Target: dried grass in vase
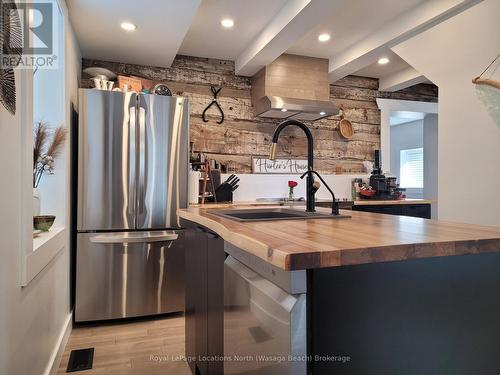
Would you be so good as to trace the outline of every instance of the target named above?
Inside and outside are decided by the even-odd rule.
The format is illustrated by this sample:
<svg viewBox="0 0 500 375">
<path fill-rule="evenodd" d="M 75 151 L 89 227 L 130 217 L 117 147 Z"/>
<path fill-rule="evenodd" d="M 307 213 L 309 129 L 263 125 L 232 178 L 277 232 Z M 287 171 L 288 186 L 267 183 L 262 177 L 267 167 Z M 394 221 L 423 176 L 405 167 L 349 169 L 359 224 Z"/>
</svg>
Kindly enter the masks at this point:
<svg viewBox="0 0 500 375">
<path fill-rule="evenodd" d="M 35 123 L 34 128 L 33 164 L 33 187 L 37 188 L 44 173 L 53 174 L 55 157 L 59 156 L 67 136 L 67 130 L 62 126 L 57 127 L 53 132 L 50 131 L 47 123 L 42 121 Z"/>
</svg>

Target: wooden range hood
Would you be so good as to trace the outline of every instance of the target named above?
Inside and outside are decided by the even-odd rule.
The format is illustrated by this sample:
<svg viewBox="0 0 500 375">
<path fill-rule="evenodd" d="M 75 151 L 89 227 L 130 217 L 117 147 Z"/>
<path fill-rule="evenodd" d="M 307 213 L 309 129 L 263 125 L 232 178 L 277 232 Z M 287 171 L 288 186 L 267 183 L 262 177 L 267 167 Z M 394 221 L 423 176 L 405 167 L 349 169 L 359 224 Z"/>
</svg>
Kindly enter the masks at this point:
<svg viewBox="0 0 500 375">
<path fill-rule="evenodd" d="M 255 108 L 256 116 L 261 117 L 284 119 L 292 119 L 304 121 L 314 121 L 337 114 L 339 110 L 337 106 L 329 100 L 330 94 L 328 75 L 328 60 L 303 56 L 284 54 L 262 69 L 252 78 L 252 102 Z"/>
</svg>

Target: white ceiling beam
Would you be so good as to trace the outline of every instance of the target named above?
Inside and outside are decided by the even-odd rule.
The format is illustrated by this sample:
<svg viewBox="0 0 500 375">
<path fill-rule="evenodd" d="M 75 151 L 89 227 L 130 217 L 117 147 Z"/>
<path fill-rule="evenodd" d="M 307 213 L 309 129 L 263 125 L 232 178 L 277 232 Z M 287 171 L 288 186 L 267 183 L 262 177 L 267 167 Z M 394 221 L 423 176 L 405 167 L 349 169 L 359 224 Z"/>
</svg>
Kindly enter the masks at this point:
<svg viewBox="0 0 500 375">
<path fill-rule="evenodd" d="M 367 66 L 376 61 L 384 51 L 460 13 L 483 0 L 433 0 L 426 2 L 396 18 L 394 21 L 390 22 L 373 34 L 334 56 L 329 59 L 329 71 L 330 81 L 334 82 Z"/>
<path fill-rule="evenodd" d="M 422 83 L 427 81 L 426 77 L 412 67 L 407 68 L 395 73 L 379 79 L 379 91 L 387 91 L 391 92 L 400 90 L 417 84 Z"/>
<path fill-rule="evenodd" d="M 171 29 L 175 30 L 171 43 L 172 44 L 172 48 L 168 57 L 165 62 L 165 66 L 170 67 L 172 64 L 191 25 L 202 0 L 191 0 L 187 1 L 183 0 L 182 2 L 175 2 L 175 17 L 177 25 L 171 25 Z M 138 4 L 143 5 L 145 1 L 142 1 Z M 171 30 L 168 34 L 172 34 Z"/>
<path fill-rule="evenodd" d="M 265 66 L 273 61 L 295 44 L 298 40 L 324 20 L 333 15 L 340 5 L 347 0 L 289 0 L 276 16 L 246 48 L 237 58 L 235 62 L 235 68 L 236 74 L 246 76 L 252 76 Z"/>
</svg>

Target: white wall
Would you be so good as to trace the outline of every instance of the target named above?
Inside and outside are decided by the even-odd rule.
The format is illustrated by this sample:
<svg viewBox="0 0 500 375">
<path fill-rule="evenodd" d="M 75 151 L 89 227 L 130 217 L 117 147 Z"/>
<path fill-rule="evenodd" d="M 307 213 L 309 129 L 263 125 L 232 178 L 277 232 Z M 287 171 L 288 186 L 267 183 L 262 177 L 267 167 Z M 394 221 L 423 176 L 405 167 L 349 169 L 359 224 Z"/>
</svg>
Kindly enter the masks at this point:
<svg viewBox="0 0 500 375">
<path fill-rule="evenodd" d="M 391 133 L 390 140 L 391 144 L 390 149 L 391 158 L 390 165 L 390 170 L 391 174 L 397 177 L 399 182 L 401 181 L 400 170 L 400 151 L 406 149 L 423 148 L 423 120 L 418 120 L 407 123 L 391 126 Z M 406 195 L 408 198 L 423 199 L 423 189 L 417 188 L 407 188 Z"/>
<path fill-rule="evenodd" d="M 234 193 L 233 198 L 235 202 L 245 202 L 252 201 L 263 198 L 284 198 L 288 197 L 289 188 L 288 187 L 288 181 L 291 180 L 298 182 L 298 186 L 294 190 L 294 198 L 306 197 L 305 183 L 306 179 L 301 180 L 300 175 L 276 174 L 236 174 L 240 178 L 239 187 Z M 332 175 L 322 174 L 322 176 L 333 191 L 337 199 L 352 199 L 351 188 L 351 182 L 353 178 L 361 178 L 368 181 L 369 174 L 344 175 Z M 332 195 L 322 186 L 316 194 L 316 199 L 330 199 Z M 221 179 L 225 180 L 229 175 L 224 174 Z"/>
<path fill-rule="evenodd" d="M 437 203 L 432 203 L 431 212 L 431 218 L 434 219 L 438 218 L 437 211 L 438 189 L 438 164 L 439 160 L 438 155 L 438 114 L 427 114 L 423 121 L 423 136 L 424 158 L 424 183 L 423 198 Z"/>
<path fill-rule="evenodd" d="M 438 113 L 438 103 L 392 99 L 376 98 L 377 104 L 380 110 L 381 118 L 380 134 L 381 140 L 381 159 L 383 171 L 386 172 L 390 167 L 391 163 L 390 159 L 391 157 L 390 153 L 391 139 L 391 116 L 394 116 L 396 113 L 401 111 L 406 112 L 420 113 L 425 115 Z"/>
<path fill-rule="evenodd" d="M 400 150 L 406 149 L 419 148 L 423 147 L 423 120 L 418 120 L 402 124 L 391 126 L 391 136 L 390 140 L 391 144 L 390 152 L 391 156 L 390 169 L 391 174 L 392 174 L 400 179 Z"/>
<path fill-rule="evenodd" d="M 69 288 L 69 248 L 67 247 L 33 280 L 24 288 L 20 288 L 21 250 L 20 216 L 22 199 L 27 198 L 21 196 L 21 166 L 20 155 L 24 146 L 22 142 L 20 112 L 13 117 L 0 105 L 0 159 L 5 167 L 0 182 L 0 264 L 0 374 L 13 375 L 40 375 L 46 372 L 60 336 L 70 315 Z M 76 100 L 77 77 L 80 71 L 81 56 L 71 29 L 67 26 L 66 54 L 67 76 L 67 88 L 70 92 L 71 100 Z M 17 95 L 19 108 L 23 92 L 18 89 Z M 20 75 L 18 70 L 15 77 L 19 87 Z"/>
<path fill-rule="evenodd" d="M 63 101 L 66 94 L 64 84 L 64 72 L 60 69 L 38 69 L 33 76 L 33 122 L 37 122 L 41 121 L 47 124 L 51 132 L 65 123 L 66 108 L 60 106 Z M 66 201 L 59 198 L 66 195 L 66 187 L 64 183 L 68 177 L 66 174 L 66 158 L 60 157 L 55 159 L 54 170 L 54 174 L 44 174 L 42 177 L 38 186 L 40 197 L 40 214 L 56 215 L 56 220 L 53 227 L 64 227 L 66 223 L 65 217 L 66 207 Z M 60 46 L 58 53 L 59 59 L 65 56 L 62 33 L 65 27 L 62 21 L 56 24 L 60 35 L 54 46 Z M 54 18 L 60 17 L 59 7 L 53 7 Z M 69 154 L 67 147 L 61 152 L 61 156 Z"/>
<path fill-rule="evenodd" d="M 477 98 L 474 86 L 471 82 L 472 78 L 480 74 L 499 52 L 500 40 L 500 23 L 497 18 L 500 13 L 500 0 L 485 0 L 460 14 L 408 40 L 393 48 L 395 52 L 439 87 L 438 164 L 439 171 L 438 186 L 439 191 L 438 204 L 439 219 L 500 226 L 500 195 L 491 193 L 500 191 L 500 129 L 489 116 L 485 108 Z"/>
</svg>

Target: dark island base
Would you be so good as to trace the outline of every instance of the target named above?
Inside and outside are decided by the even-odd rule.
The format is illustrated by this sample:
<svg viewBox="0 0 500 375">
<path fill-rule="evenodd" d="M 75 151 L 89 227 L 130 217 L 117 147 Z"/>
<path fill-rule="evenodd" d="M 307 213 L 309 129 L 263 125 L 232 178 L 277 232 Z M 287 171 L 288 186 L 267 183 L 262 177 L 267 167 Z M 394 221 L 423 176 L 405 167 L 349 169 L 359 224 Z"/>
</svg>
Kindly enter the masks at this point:
<svg viewBox="0 0 500 375">
<path fill-rule="evenodd" d="M 337 360 L 313 361 L 311 367 L 313 375 L 373 374 L 378 375 L 441 375 L 500 374 L 500 253 L 424 259 L 400 262 L 372 264 L 313 270 L 309 271 L 310 293 L 310 350 L 315 355 L 337 357 Z"/>
<path fill-rule="evenodd" d="M 474 255 L 455 256 L 308 270 L 308 335 L 309 375 L 500 375 L 500 252 Z M 223 374 L 223 363 L 219 361 L 204 361 L 207 356 L 223 356 L 224 280 L 224 241 L 214 233 L 193 223 L 183 222 L 188 229 L 186 235 L 186 354 L 193 374 L 218 375 Z M 314 360 L 323 356 L 323 361 Z"/>
</svg>

